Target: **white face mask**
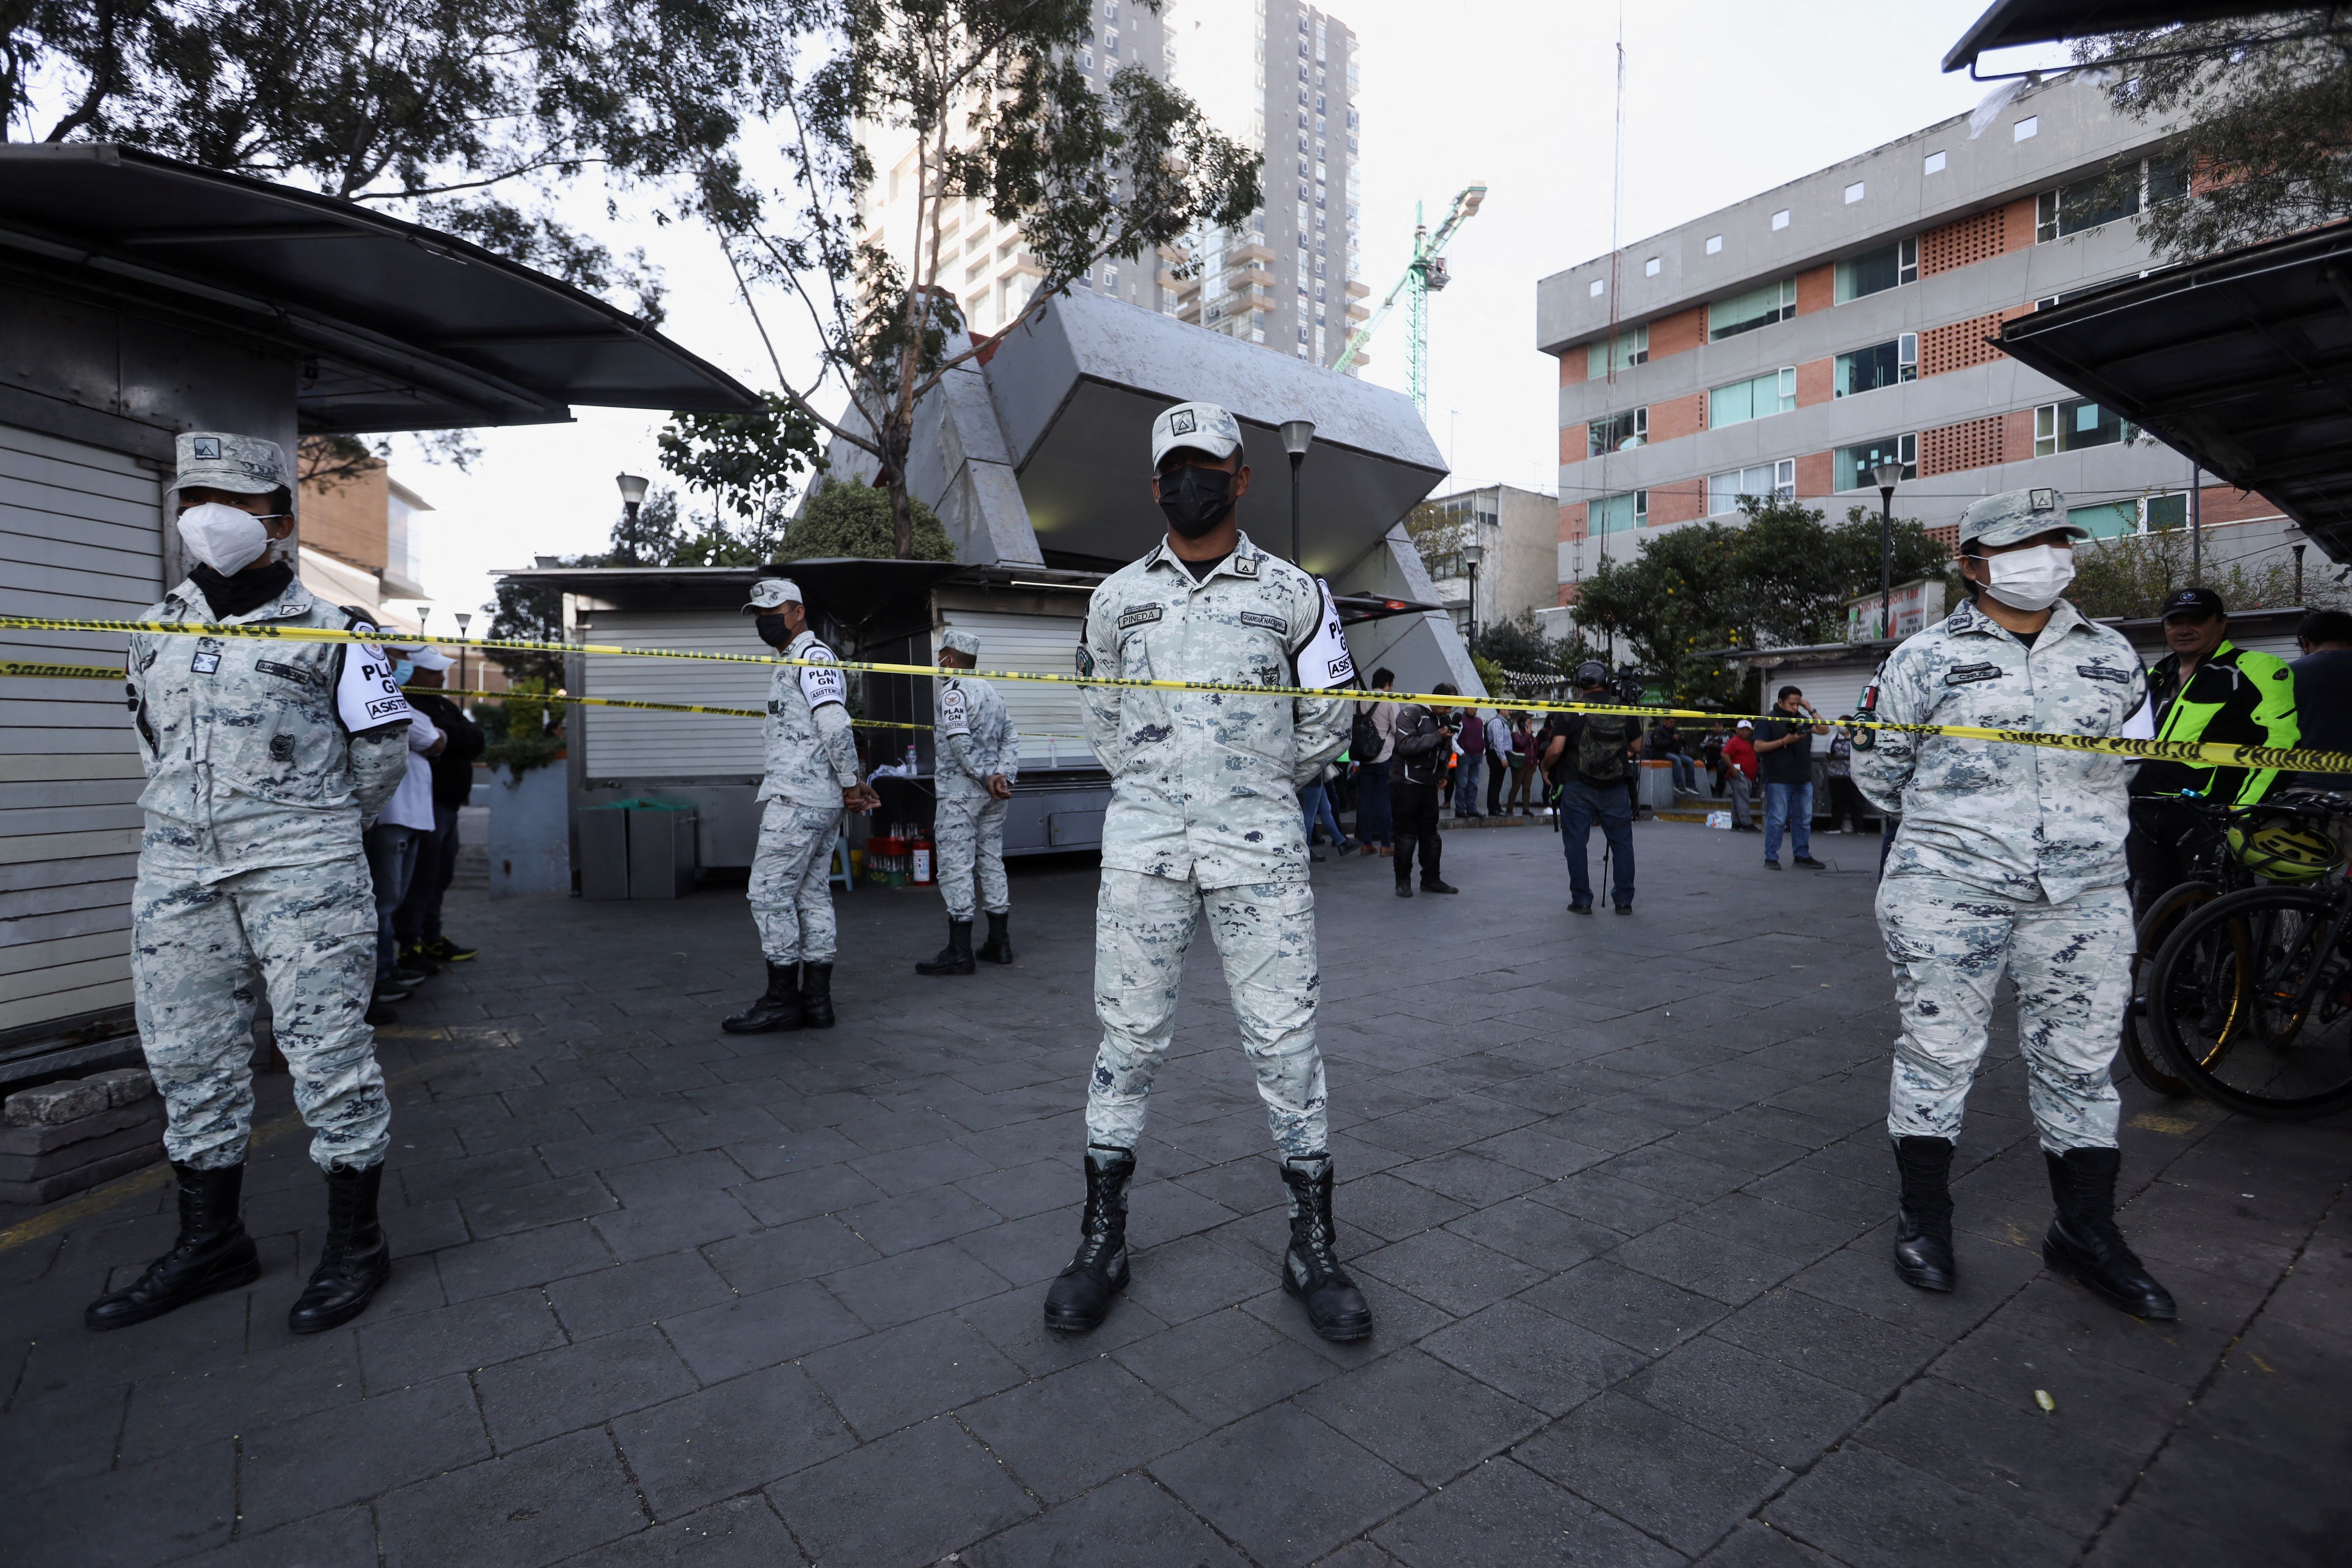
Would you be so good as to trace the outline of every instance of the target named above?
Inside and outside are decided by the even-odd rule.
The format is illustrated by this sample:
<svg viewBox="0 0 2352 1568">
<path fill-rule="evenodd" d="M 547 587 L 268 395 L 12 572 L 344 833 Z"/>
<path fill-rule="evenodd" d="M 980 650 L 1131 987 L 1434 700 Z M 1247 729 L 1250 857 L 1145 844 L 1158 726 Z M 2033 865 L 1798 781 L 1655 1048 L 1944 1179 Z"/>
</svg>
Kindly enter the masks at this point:
<svg viewBox="0 0 2352 1568">
<path fill-rule="evenodd" d="M 178 514 L 178 527 L 184 544 L 200 562 L 225 576 L 236 574 L 260 558 L 267 551 L 270 539 L 261 519 L 224 503 L 207 502 L 192 507 Z"/>
<path fill-rule="evenodd" d="M 1990 576 L 1985 591 L 2003 604 L 2023 611 L 2040 611 L 2054 604 L 2075 575 L 2073 548 L 2069 546 L 2039 545 L 1985 557 Z"/>
</svg>

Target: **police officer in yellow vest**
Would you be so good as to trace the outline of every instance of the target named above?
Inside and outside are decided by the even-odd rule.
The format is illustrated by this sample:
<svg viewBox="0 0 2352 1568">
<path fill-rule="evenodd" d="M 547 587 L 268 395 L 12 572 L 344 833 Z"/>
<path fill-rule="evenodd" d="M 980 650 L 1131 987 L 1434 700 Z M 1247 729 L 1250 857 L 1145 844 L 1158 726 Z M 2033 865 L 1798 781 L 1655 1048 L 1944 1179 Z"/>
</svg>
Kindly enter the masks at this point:
<svg viewBox="0 0 2352 1568">
<path fill-rule="evenodd" d="M 389 1251 L 376 1215 L 388 1137 L 387 1095 L 365 1016 L 377 963 L 377 919 L 361 833 L 404 777 L 411 711 L 382 649 L 370 643 L 138 633 L 127 650 L 128 700 L 147 780 L 131 929 L 134 1007 L 142 1047 L 168 1114 L 164 1142 L 178 1181 L 179 1237 L 137 1279 L 87 1309 L 89 1327 L 114 1330 L 257 1279 L 261 1265 L 238 1206 L 253 1110 L 250 1062 L 257 994 L 265 992 L 328 1194 L 328 1224 L 317 1268 L 289 1315 L 294 1332 L 322 1331 L 359 1314 L 389 1273 Z M 314 599 L 271 545 L 292 535 L 292 479 L 279 447 L 251 437 L 195 432 L 177 437 L 176 527 L 195 566 L 142 621 L 373 631 L 352 613 Z"/>
</svg>

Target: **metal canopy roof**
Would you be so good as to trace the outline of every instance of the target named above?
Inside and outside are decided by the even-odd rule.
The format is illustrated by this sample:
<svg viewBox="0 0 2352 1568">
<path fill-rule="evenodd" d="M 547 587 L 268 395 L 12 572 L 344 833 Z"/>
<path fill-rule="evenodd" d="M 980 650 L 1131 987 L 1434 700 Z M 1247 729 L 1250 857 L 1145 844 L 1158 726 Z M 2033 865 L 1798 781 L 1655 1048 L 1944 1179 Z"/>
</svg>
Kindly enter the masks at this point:
<svg viewBox="0 0 2352 1568">
<path fill-rule="evenodd" d="M 304 361 L 296 399 L 303 432 L 361 432 L 564 421 L 572 405 L 726 412 L 754 411 L 760 401 L 741 384 L 625 312 L 568 284 L 458 239 L 345 200 L 217 173 L 111 144 L 0 145 L 0 276 L 235 331 L 289 349 Z"/>
<path fill-rule="evenodd" d="M 2334 561 L 2352 560 L 2352 225 L 2342 224 L 2099 289 L 2063 305 L 2013 319 L 1996 341 L 2011 356 L 2114 409 L 2232 485 L 2261 492 L 2302 525 Z"/>
<path fill-rule="evenodd" d="M 2238 16 L 2250 16 L 2284 9 L 2278 5 L 2235 0 L 1996 0 L 1944 58 L 1942 70 L 1948 72 L 1974 66 L 1981 53 L 1994 49 Z"/>
</svg>

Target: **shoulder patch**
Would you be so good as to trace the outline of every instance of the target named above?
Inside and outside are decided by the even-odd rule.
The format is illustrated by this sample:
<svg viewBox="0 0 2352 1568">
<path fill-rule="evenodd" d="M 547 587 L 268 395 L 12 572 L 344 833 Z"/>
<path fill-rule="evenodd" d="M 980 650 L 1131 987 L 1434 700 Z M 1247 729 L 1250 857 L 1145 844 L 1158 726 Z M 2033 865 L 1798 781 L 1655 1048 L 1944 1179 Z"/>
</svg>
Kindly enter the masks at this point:
<svg viewBox="0 0 2352 1568">
<path fill-rule="evenodd" d="M 1118 630 L 1123 631 L 1132 626 L 1156 622 L 1161 619 L 1164 612 L 1163 606 L 1157 604 L 1137 607 L 1127 611 L 1118 617 L 1117 626 Z"/>
<path fill-rule="evenodd" d="M 2130 671 L 2103 665 L 2088 664 L 2076 666 L 2078 674 L 2089 679 L 2122 684 L 2129 684 L 2132 678 Z"/>
<path fill-rule="evenodd" d="M 1082 677 L 1091 677 L 1095 669 L 1095 660 L 1087 648 L 1082 641 L 1076 649 L 1076 666 L 1077 674 Z"/>
<path fill-rule="evenodd" d="M 1990 662 L 1955 667 L 1946 673 L 1943 683 L 1948 687 L 1998 679 L 2003 673 L 1998 665 Z"/>
<path fill-rule="evenodd" d="M 1242 624 L 1270 630 L 1282 637 L 1287 637 L 1289 631 L 1287 621 L 1282 617 L 1261 612 L 1243 612 L 1238 618 Z"/>
<path fill-rule="evenodd" d="M 1237 576 L 1255 578 L 1259 575 L 1260 561 L 1256 556 L 1235 560 L 1233 563 L 1233 569 Z"/>
</svg>

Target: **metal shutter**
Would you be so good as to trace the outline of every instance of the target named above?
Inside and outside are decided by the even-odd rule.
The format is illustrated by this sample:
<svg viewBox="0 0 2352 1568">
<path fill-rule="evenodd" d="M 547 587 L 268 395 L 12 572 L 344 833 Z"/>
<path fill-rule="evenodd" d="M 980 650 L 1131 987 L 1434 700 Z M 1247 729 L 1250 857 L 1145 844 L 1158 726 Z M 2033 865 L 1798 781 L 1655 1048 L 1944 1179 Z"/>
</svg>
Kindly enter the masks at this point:
<svg viewBox="0 0 2352 1568">
<path fill-rule="evenodd" d="M 142 771 L 121 684 L 90 680 L 0 679 L 0 1033 L 34 1028 L 129 1005 L 130 898 L 140 836 Z M 162 597 L 163 571 L 160 479 L 121 454 L 0 425 L 0 614 L 72 618 L 132 618 Z M 0 632 L 0 659 L 120 667 L 125 638 L 118 634 Z"/>
<path fill-rule="evenodd" d="M 980 638 L 979 668 L 1068 676 L 1076 674 L 1076 651 L 1083 635 L 1084 612 L 1066 616 L 950 609 L 941 612 L 947 628 L 971 631 Z M 1076 687 L 999 681 L 995 688 L 1005 703 L 1010 721 L 1020 737 L 1020 764 L 1024 771 L 1055 766 L 1092 768 L 1098 765 L 1085 738 Z"/>
<path fill-rule="evenodd" d="M 582 709 L 586 779 L 757 779 L 763 772 L 762 723 L 757 719 L 588 707 Z M 583 658 L 585 695 L 763 710 L 774 670 L 767 666 L 588 654 Z M 577 624 L 582 640 L 613 645 L 734 654 L 766 654 L 743 617 L 733 612 L 642 612 L 598 610 L 579 612 Z"/>
</svg>

